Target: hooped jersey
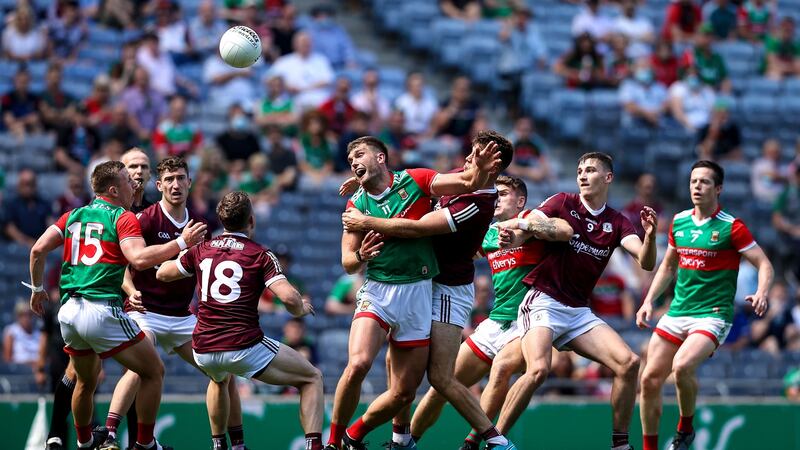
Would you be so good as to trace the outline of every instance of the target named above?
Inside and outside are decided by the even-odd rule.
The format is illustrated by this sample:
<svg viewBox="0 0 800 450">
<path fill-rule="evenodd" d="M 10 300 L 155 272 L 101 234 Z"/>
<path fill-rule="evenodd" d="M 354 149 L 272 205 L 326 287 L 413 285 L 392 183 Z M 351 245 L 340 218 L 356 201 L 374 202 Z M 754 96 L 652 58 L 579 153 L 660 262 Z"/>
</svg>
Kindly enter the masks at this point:
<svg viewBox="0 0 800 450">
<path fill-rule="evenodd" d="M 717 317 L 730 322 L 733 318 L 733 306 L 741 254 L 757 245 L 745 224 L 740 220 L 720 209 L 711 217 L 698 221 L 693 214 L 693 208 L 674 215 L 669 235 L 669 246 L 675 249 L 679 257 L 675 293 L 667 315 L 674 316 Z"/>
<path fill-rule="evenodd" d="M 120 300 L 125 296 L 121 287 L 128 262 L 121 250 L 120 244 L 127 239 L 142 238 L 140 225 L 133 213 L 98 196 L 89 204 L 63 214 L 54 225 L 64 239 L 60 286 L 62 304 L 71 296 L 80 296 L 89 300 Z"/>
<path fill-rule="evenodd" d="M 356 208 L 364 214 L 382 218 L 403 218 L 417 220 L 431 211 L 430 197 L 432 184 L 437 172 L 429 169 L 408 169 L 392 173 L 391 184 L 384 192 L 376 196 L 368 193 L 361 186 L 348 201 L 347 208 Z M 366 278 L 389 284 L 405 284 L 432 278 L 438 274 L 439 270 L 430 238 L 403 239 L 386 237 L 379 255 L 367 262 Z"/>
</svg>

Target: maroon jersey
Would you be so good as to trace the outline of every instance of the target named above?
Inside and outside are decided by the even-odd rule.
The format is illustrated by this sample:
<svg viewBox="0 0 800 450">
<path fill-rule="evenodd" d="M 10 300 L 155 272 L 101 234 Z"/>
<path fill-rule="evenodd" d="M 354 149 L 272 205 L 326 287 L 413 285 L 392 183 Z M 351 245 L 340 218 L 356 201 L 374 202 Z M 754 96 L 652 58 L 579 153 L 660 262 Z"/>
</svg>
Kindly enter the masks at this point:
<svg viewBox="0 0 800 450">
<path fill-rule="evenodd" d="M 198 353 L 239 350 L 251 347 L 262 339 L 263 333 L 259 325 L 258 302 L 263 290 L 274 282 L 285 278 L 276 256 L 270 251 L 240 233 L 226 233 L 192 248 L 177 260 L 178 269 L 186 276 L 197 274 L 197 291 L 199 299 L 197 313 L 197 323 L 193 335 L 193 349 Z"/>
<path fill-rule="evenodd" d="M 142 293 L 143 306 L 150 312 L 169 316 L 184 317 L 190 315 L 189 307 L 193 298 L 194 288 L 195 283 L 193 278 L 189 278 L 170 283 L 159 282 L 156 278 L 157 267 L 139 271 L 129 266 L 134 286 Z M 197 222 L 205 222 L 201 217 L 187 210 L 185 220 L 180 223 L 174 220 L 166 211 L 159 201 L 137 214 L 144 239 L 147 245 L 161 245 L 177 238 L 190 220 Z M 211 239 L 210 229 L 206 235 L 206 239 Z M 125 311 L 130 310 L 126 299 Z"/>
<path fill-rule="evenodd" d="M 598 211 L 590 211 L 577 194 L 559 193 L 547 199 L 534 212 L 549 218 L 560 218 L 566 220 L 575 231 L 572 237 L 568 242 L 552 242 L 548 243 L 544 259 L 522 280 L 526 285 L 531 286 L 547 294 L 565 305 L 573 307 L 587 307 L 594 287 L 604 270 L 615 248 L 621 245 L 622 241 L 636 237 L 636 232 L 629 219 L 617 211 L 607 206 Z"/>
<path fill-rule="evenodd" d="M 435 206 L 436 210 L 443 209 L 447 212 L 451 233 L 433 237 L 433 244 L 440 272 L 432 281 L 449 286 L 457 286 L 472 283 L 474 278 L 474 255 L 479 252 L 483 241 L 493 217 L 498 194 L 496 188 L 493 188 L 455 196 L 442 196 Z"/>
</svg>

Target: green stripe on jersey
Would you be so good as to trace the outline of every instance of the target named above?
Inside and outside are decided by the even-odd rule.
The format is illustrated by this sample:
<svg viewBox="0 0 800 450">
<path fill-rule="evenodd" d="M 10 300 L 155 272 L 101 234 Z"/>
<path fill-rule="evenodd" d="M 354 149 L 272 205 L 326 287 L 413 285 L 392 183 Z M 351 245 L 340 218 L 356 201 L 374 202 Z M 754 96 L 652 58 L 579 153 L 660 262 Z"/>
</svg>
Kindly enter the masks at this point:
<svg viewBox="0 0 800 450">
<path fill-rule="evenodd" d="M 439 271 L 430 238 L 406 239 L 386 238 L 379 256 L 367 262 L 366 278 L 390 284 L 405 284 L 433 278 Z M 363 188 L 359 188 L 350 199 L 356 208 L 364 214 L 382 218 L 403 217 L 409 208 L 419 202 L 430 202 L 429 198 L 406 170 L 391 173 L 394 181 L 388 191 L 378 197 L 370 196 Z"/>
</svg>

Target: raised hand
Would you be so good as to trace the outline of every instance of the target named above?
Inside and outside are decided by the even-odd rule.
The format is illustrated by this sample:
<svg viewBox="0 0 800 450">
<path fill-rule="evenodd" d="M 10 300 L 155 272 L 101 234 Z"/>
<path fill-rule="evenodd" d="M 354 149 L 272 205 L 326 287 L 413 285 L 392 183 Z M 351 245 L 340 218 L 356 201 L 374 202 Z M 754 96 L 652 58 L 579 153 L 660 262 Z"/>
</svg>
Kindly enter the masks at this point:
<svg viewBox="0 0 800 450">
<path fill-rule="evenodd" d="M 345 231 L 362 231 L 366 230 L 366 222 L 367 216 L 362 213 L 358 209 L 354 208 L 349 208 L 342 213 L 342 221 Z"/>
<path fill-rule="evenodd" d="M 644 206 L 640 212 L 640 218 L 642 226 L 646 234 L 651 235 L 657 231 L 658 222 L 658 218 L 657 214 L 654 209 L 648 206 Z"/>
<path fill-rule="evenodd" d="M 481 172 L 488 173 L 499 168 L 501 162 L 500 157 L 500 152 L 497 150 L 498 146 L 493 140 L 484 146 L 476 151 L 473 159 L 473 163 Z"/>
<path fill-rule="evenodd" d="M 184 228 L 181 235 L 186 243 L 187 247 L 191 247 L 203 241 L 207 230 L 207 224 L 200 222 L 195 223 L 194 220 L 190 220 Z"/>
<path fill-rule="evenodd" d="M 358 189 L 359 185 L 358 180 L 354 177 L 350 177 L 342 183 L 339 189 L 339 196 L 347 196 L 351 195 Z"/>
<path fill-rule="evenodd" d="M 382 240 L 383 236 L 375 231 L 369 231 L 362 241 L 359 251 L 362 261 L 368 261 L 380 255 L 380 250 L 384 244 Z"/>
</svg>

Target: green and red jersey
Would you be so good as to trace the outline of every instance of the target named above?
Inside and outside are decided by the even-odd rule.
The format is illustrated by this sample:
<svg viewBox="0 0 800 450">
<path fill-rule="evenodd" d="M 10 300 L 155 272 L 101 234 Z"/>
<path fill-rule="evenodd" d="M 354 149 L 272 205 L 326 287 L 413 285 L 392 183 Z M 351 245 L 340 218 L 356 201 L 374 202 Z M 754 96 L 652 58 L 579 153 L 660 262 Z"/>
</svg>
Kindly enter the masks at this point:
<svg viewBox="0 0 800 450">
<path fill-rule="evenodd" d="M 669 245 L 676 250 L 679 258 L 675 294 L 667 314 L 670 316 L 715 317 L 731 322 L 733 318 L 733 306 L 741 254 L 757 245 L 747 227 L 742 221 L 719 209 L 710 217 L 700 221 L 693 214 L 694 210 L 690 209 L 679 213 L 674 216 L 669 235 Z"/>
<path fill-rule="evenodd" d="M 128 239 L 142 238 L 140 224 L 133 213 L 113 204 L 100 196 L 87 205 L 64 213 L 54 225 L 64 239 L 64 246 L 60 285 L 62 304 L 71 296 L 80 296 L 89 300 L 101 300 L 120 299 L 125 296 L 121 287 L 128 262 L 121 250 L 120 243 Z"/>
<path fill-rule="evenodd" d="M 391 173 L 390 185 L 382 194 L 374 195 L 367 192 L 361 187 L 355 192 L 347 204 L 347 208 L 356 208 L 364 214 L 380 218 L 401 218 L 417 220 L 431 211 L 431 186 L 438 172 L 428 169 L 408 169 Z M 440 272 L 430 238 L 406 239 L 386 237 L 379 256 L 368 261 L 367 266 L 366 278 L 389 284 L 405 284 L 433 278 Z"/>
<path fill-rule="evenodd" d="M 199 148 L 202 142 L 202 134 L 196 126 L 186 123 L 177 123 L 167 119 L 160 123 L 154 133 L 153 138 L 153 144 L 155 148 L 163 151 L 170 156 L 183 156 Z"/>
<path fill-rule="evenodd" d="M 494 223 L 489 228 L 484 238 L 480 253 L 486 256 L 489 263 L 495 295 L 494 303 L 489 318 L 498 322 L 516 320 L 519 306 L 529 288 L 521 282 L 531 271 L 536 264 L 544 257 L 544 242 L 536 239 L 530 239 L 520 246 L 506 249 L 500 248 L 498 240 L 499 233 L 498 224 Z M 527 210 L 520 213 L 518 217 L 523 218 L 527 217 L 531 211 Z"/>
</svg>

